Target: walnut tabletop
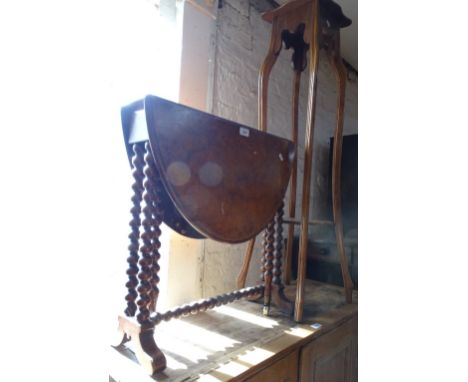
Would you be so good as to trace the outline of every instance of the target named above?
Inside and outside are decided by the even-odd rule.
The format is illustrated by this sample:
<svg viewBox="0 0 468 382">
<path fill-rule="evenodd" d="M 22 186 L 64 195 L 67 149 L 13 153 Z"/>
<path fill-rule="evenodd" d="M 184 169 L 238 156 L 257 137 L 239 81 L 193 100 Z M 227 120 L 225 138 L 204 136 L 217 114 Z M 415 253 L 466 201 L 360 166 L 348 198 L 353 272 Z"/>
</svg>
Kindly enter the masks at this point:
<svg viewBox="0 0 468 382">
<path fill-rule="evenodd" d="M 269 316 L 262 316 L 262 305 L 244 300 L 237 301 L 196 315 L 177 319 L 159 324 L 154 331 L 158 345 L 167 357 L 167 368 L 162 372 L 149 377 L 139 365 L 131 349 L 125 348 L 120 350 L 110 347 L 108 360 L 110 380 L 119 382 L 158 381 L 240 381 L 249 377 L 314 339 L 332 330 L 353 317 L 357 316 L 358 309 L 357 300 L 357 291 L 354 291 L 353 304 L 346 304 L 343 288 L 308 280 L 306 284 L 304 319 L 301 324 L 296 324 L 292 318 L 287 318 L 272 306 Z M 295 286 L 286 287 L 286 295 L 292 300 L 295 295 Z"/>
</svg>

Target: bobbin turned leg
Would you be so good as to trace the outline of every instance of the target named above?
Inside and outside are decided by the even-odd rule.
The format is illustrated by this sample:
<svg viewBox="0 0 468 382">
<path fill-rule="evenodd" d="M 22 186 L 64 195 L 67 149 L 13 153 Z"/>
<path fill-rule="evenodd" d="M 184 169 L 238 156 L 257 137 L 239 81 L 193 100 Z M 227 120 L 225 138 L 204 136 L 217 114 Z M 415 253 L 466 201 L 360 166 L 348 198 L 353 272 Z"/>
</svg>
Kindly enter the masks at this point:
<svg viewBox="0 0 468 382">
<path fill-rule="evenodd" d="M 332 200 L 336 239 L 341 268 L 345 291 L 346 303 L 352 303 L 353 283 L 349 271 L 348 262 L 345 252 L 343 228 L 341 201 L 341 171 L 342 151 L 344 112 L 346 77 L 346 69 L 343 64 L 339 51 L 340 41 L 339 30 L 333 32 L 328 48 L 329 57 L 331 64 L 336 76 L 338 89 L 337 96 L 337 107 L 336 124 L 334 138 L 332 173 Z"/>
<path fill-rule="evenodd" d="M 156 309 L 156 302 L 159 292 L 157 286 L 159 279 L 158 274 L 159 268 L 158 261 L 160 257 L 159 251 L 160 245 L 159 238 L 160 234 L 161 214 L 160 200 L 158 195 L 156 178 L 158 176 L 148 141 L 144 153 L 144 162 L 137 162 L 135 172 L 140 171 L 144 163 L 143 171 L 144 176 L 142 197 L 144 204 L 142 211 L 144 217 L 141 223 L 143 230 L 141 236 L 140 257 L 138 263 L 140 267 L 137 280 L 139 284 L 135 282 L 135 270 L 136 266 L 135 257 L 138 261 L 138 255 L 133 255 L 131 265 L 132 277 L 129 289 L 132 293 L 125 314 L 119 317 L 119 330 L 133 342 L 138 361 L 150 375 L 166 368 L 166 359 L 154 340 L 154 324 L 150 319 L 150 313 Z M 135 239 L 137 230 L 132 227 L 131 241 Z M 138 241 L 131 243 L 132 250 L 138 247 Z M 133 223 L 138 222 L 134 216 Z M 138 306 L 138 312 L 134 318 Z M 135 293 L 136 284 L 138 287 Z M 138 299 L 135 305 L 136 296 Z"/>
<path fill-rule="evenodd" d="M 129 334 L 139 350 L 136 355 L 138 360 L 146 369 L 150 374 L 163 370 L 166 366 L 166 361 L 164 356 L 157 346 L 154 339 L 154 325 L 150 320 L 150 313 L 152 309 L 156 307 L 156 299 L 158 294 L 157 285 L 157 281 L 153 283 L 155 277 L 157 277 L 160 242 L 159 244 L 159 237 L 161 233 L 159 227 L 161 221 L 153 217 L 160 216 L 159 206 L 156 188 L 156 176 L 152 153 L 148 141 L 146 144 L 145 165 L 144 170 L 145 176 L 143 198 L 145 204 L 142 211 L 144 216 L 142 223 L 143 231 L 141 238 L 142 243 L 140 248 L 141 258 L 139 262 L 140 270 L 138 274 L 139 284 L 138 290 L 139 296 L 137 303 L 139 311 L 136 317 L 139 325 L 139 329 L 133 329 Z"/>
<path fill-rule="evenodd" d="M 275 222 L 273 219 L 268 225 L 264 232 L 263 247 L 262 265 L 264 288 L 264 296 L 263 314 L 268 315 L 270 310 L 272 287 L 273 270 L 274 248 Z"/>
<path fill-rule="evenodd" d="M 131 230 L 128 237 L 130 242 L 128 247 L 129 255 L 127 259 L 128 267 L 127 272 L 128 280 L 126 284 L 127 290 L 127 294 L 125 298 L 127 302 L 127 306 L 125 310 L 125 315 L 129 317 L 133 317 L 137 309 L 136 300 L 138 295 L 136 289 L 138 285 L 138 281 L 137 276 L 138 272 L 139 250 L 139 230 L 141 223 L 140 217 L 144 174 L 143 172 L 145 151 L 143 143 L 137 143 L 132 145 L 133 153 L 131 160 L 133 168 L 132 172 L 133 180 L 132 188 L 133 194 L 131 199 L 132 205 L 130 212 L 132 217 L 129 223 Z M 117 336 L 113 341 L 113 346 L 119 346 L 131 339 L 123 331 L 119 329 Z"/>
<path fill-rule="evenodd" d="M 282 280 L 282 266 L 283 244 L 283 226 L 284 204 L 282 203 L 275 217 L 275 230 L 273 258 L 273 274 L 271 292 L 271 297 L 275 306 L 279 308 L 284 313 L 289 316 L 293 315 L 294 305 L 284 294 L 284 286 Z"/>
</svg>

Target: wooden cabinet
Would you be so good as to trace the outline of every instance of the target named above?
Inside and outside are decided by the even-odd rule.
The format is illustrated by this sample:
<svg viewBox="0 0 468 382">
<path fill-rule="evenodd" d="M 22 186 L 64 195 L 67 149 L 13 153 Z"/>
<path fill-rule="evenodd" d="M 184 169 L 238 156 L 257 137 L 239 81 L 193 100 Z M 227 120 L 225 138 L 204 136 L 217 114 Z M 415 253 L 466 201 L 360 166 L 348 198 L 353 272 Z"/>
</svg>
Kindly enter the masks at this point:
<svg viewBox="0 0 468 382">
<path fill-rule="evenodd" d="M 252 377 L 247 379 L 246 382 L 265 382 L 269 381 L 286 382 L 293 382 L 297 381 L 298 375 L 298 351 L 295 351 L 291 354 L 283 358 L 269 366 L 265 369 L 259 372 Z"/>
<path fill-rule="evenodd" d="M 301 348 L 300 357 L 300 367 L 299 382 L 357 382 L 357 318 L 353 318 L 330 332 L 320 337 Z"/>
<path fill-rule="evenodd" d="M 249 382 L 264 382 L 268 381 L 281 382 L 357 382 L 357 316 L 346 321 L 336 328 L 322 335 L 312 339 L 291 354 L 282 358 L 268 366 L 263 370 L 244 381 Z M 242 381 L 245 379 L 238 379 Z"/>
</svg>

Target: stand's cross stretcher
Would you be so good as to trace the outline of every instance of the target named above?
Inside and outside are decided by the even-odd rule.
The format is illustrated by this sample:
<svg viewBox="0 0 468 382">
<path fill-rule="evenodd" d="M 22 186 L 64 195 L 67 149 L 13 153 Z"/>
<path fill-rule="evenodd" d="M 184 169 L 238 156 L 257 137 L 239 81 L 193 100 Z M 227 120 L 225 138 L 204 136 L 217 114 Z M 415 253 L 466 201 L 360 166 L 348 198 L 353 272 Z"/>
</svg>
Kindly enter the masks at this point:
<svg viewBox="0 0 468 382">
<path fill-rule="evenodd" d="M 281 272 L 283 198 L 287 188 L 295 155 L 294 145 L 290 141 L 153 96 L 147 96 L 144 100 L 138 101 L 122 109 L 122 124 L 127 151 L 133 171 L 133 201 L 128 263 L 127 304 L 124 314 L 119 317 L 120 345 L 131 339 L 134 343 L 138 360 L 152 374 L 165 368 L 166 360 L 154 341 L 154 328 L 161 321 L 206 310 L 245 297 L 264 297 L 264 313 L 268 313 L 271 299 L 282 308 L 292 313 L 292 303 L 284 297 Z M 229 243 L 237 243 L 247 241 L 265 229 L 264 251 L 262 257 L 263 274 L 261 284 L 179 307 L 165 313 L 155 313 L 158 296 L 160 245 L 160 226 L 162 222 L 181 234 L 195 239 L 208 238 Z"/>
<path fill-rule="evenodd" d="M 270 73 L 283 47 L 292 50 L 292 64 L 294 72 L 294 79 L 292 99 L 292 140 L 297 147 L 298 139 L 298 107 L 301 72 L 305 70 L 309 60 L 309 76 L 305 144 L 301 216 L 300 220 L 296 220 L 297 159 L 294 160 L 292 169 L 288 219 L 284 222 L 289 224 L 287 246 L 285 261 L 285 284 L 290 282 L 292 247 L 295 224 L 300 224 L 300 239 L 298 261 L 298 274 L 294 315 L 296 321 L 301 322 L 303 312 L 309 224 L 330 224 L 334 225 L 347 303 L 352 303 L 353 283 L 349 273 L 347 259 L 345 254 L 341 205 L 341 187 L 340 183 L 346 76 L 346 71 L 340 55 L 340 29 L 349 26 L 352 22 L 342 12 L 341 7 L 331 0 L 293 0 L 278 8 L 263 14 L 263 19 L 272 24 L 271 36 L 269 49 L 260 69 L 258 88 L 258 129 L 267 132 L 267 98 Z M 320 48 L 325 49 L 337 79 L 337 111 L 334 138 L 332 174 L 332 189 L 333 221 L 309 220 L 311 174 L 312 170 L 312 153 L 314 132 L 318 61 Z M 239 288 L 244 286 L 255 241 L 254 237 L 249 243 L 237 283 Z"/>
</svg>

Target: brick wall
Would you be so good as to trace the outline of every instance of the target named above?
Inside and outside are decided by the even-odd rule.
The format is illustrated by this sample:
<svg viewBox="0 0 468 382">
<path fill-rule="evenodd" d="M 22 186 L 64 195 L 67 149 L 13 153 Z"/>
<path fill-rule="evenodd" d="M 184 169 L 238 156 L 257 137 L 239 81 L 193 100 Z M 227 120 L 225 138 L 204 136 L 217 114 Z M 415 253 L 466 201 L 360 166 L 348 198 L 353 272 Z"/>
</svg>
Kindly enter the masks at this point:
<svg viewBox="0 0 468 382">
<path fill-rule="evenodd" d="M 261 20 L 261 12 L 272 8 L 268 0 L 223 0 L 217 16 L 214 74 L 212 96 L 212 112 L 217 115 L 253 127 L 257 127 L 257 86 L 258 72 L 269 45 L 271 25 Z M 319 63 L 318 86 L 312 179 L 312 195 L 310 217 L 317 219 L 331 219 L 331 211 L 326 204 L 328 180 L 329 139 L 333 134 L 335 119 L 336 91 L 334 75 L 325 55 L 321 54 Z M 203 295 L 208 296 L 234 289 L 236 277 L 242 261 L 245 245 L 228 245 L 207 240 L 205 244 L 205 250 L 201 276 Z M 279 136 L 289 138 L 291 127 L 291 103 L 293 72 L 290 63 L 291 52 L 283 50 L 271 73 L 268 110 L 268 131 Z M 300 211 L 302 183 L 305 120 L 308 76 L 306 71 L 302 74 L 299 113 L 299 141 L 298 202 L 297 211 Z M 347 82 L 344 131 L 345 135 L 357 133 L 357 80 Z M 256 284 L 259 276 L 259 256 L 255 256 L 252 262 L 247 283 L 251 285 Z M 257 253 L 259 253 L 260 236 L 257 240 Z"/>
</svg>

